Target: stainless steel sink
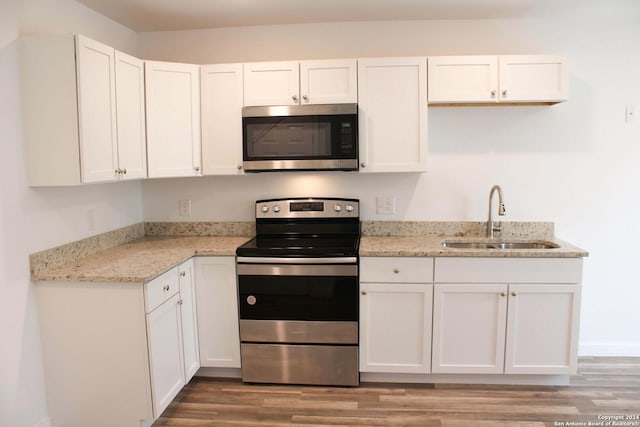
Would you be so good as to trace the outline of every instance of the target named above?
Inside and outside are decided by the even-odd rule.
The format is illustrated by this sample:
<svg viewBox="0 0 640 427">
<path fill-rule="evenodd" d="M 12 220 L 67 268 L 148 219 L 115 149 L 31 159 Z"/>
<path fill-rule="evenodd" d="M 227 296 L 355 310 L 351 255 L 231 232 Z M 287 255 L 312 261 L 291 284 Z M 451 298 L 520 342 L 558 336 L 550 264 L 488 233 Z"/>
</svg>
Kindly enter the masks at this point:
<svg viewBox="0 0 640 427">
<path fill-rule="evenodd" d="M 442 242 L 442 246 L 446 248 L 457 249 L 492 249 L 507 250 L 540 249 L 552 249 L 559 248 L 559 245 L 551 242 L 542 240 L 530 241 L 515 241 L 493 240 L 446 240 Z"/>
</svg>

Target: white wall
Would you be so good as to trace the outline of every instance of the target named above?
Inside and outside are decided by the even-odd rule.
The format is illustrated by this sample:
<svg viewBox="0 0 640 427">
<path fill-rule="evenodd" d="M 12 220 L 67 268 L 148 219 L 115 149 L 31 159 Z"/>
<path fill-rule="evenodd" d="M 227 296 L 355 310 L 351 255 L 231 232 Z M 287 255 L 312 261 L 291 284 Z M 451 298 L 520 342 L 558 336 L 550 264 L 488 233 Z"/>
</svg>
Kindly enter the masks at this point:
<svg viewBox="0 0 640 427">
<path fill-rule="evenodd" d="M 493 183 L 503 185 L 509 220 L 555 220 L 557 236 L 588 250 L 591 255 L 585 259 L 580 353 L 584 355 L 640 355 L 640 311 L 637 307 L 640 294 L 635 266 L 636 241 L 640 241 L 640 227 L 636 224 L 640 205 L 640 121 L 624 123 L 625 104 L 635 104 L 640 109 L 640 4 L 636 2 L 608 2 L 596 11 L 584 7 L 544 19 L 485 21 L 417 21 L 323 24 L 240 28 L 139 34 L 138 54 L 149 59 L 201 63 L 377 56 L 537 53 L 559 53 L 565 55 L 570 65 L 570 101 L 553 107 L 474 107 L 429 109 L 429 171 L 425 174 L 372 175 L 343 173 L 295 173 L 148 181 L 143 184 L 144 216 L 148 221 L 213 220 L 252 220 L 252 202 L 258 198 L 284 196 L 327 195 L 360 197 L 363 219 L 448 220 L 486 220 L 488 191 Z M 395 195 L 398 213 L 392 216 L 375 215 L 375 196 Z M 178 199 L 192 199 L 193 217 L 178 217 Z"/>
<path fill-rule="evenodd" d="M 3 0 L 0 7 L 0 139 L 2 146 L 0 161 L 0 326 L 0 425 L 15 427 L 44 427 L 48 425 L 36 304 L 29 272 L 28 257 L 30 253 L 142 221 L 141 192 L 140 183 L 94 185 L 80 188 L 29 188 L 27 184 L 24 152 L 21 139 L 20 80 L 16 40 L 20 34 L 80 32 L 129 52 L 136 51 L 136 34 L 70 0 Z M 87 213 L 92 208 L 95 212 L 94 230 L 89 229 Z"/>
</svg>

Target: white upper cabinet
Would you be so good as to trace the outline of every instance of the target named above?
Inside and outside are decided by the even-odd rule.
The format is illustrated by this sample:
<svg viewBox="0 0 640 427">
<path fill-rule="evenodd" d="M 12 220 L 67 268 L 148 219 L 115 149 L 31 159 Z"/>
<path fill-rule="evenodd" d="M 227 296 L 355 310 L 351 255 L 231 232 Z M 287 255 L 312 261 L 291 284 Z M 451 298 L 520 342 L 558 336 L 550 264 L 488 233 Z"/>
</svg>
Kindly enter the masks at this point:
<svg viewBox="0 0 640 427">
<path fill-rule="evenodd" d="M 428 57 L 428 64 L 429 102 L 494 102 L 498 100 L 498 56 L 448 56 L 446 57 Z"/>
<path fill-rule="evenodd" d="M 243 96 L 243 64 L 223 64 L 201 66 L 201 96 L 202 118 L 202 166 L 204 175 L 233 175 L 242 173 L 242 118 Z"/>
<path fill-rule="evenodd" d="M 143 91 L 144 83 L 141 73 L 142 61 L 121 53 L 108 46 L 80 35 L 48 35 L 22 37 L 20 50 L 24 122 L 24 135 L 28 156 L 30 186 L 61 186 L 114 181 L 127 178 L 142 178 L 146 176 Z"/>
<path fill-rule="evenodd" d="M 328 60 L 304 61 L 300 63 L 300 102 L 302 105 L 309 104 L 326 104 L 349 103 L 357 103 L 357 65 L 356 60 L 350 59 L 344 60 Z"/>
<path fill-rule="evenodd" d="M 561 102 L 568 99 L 568 75 L 565 62 L 562 57 L 555 55 L 512 55 L 508 56 L 500 56 L 500 102 Z"/>
<path fill-rule="evenodd" d="M 427 59 L 422 57 L 392 58 L 362 59 L 358 60 L 358 84 L 360 172 L 422 172 L 426 171 L 427 153 Z"/>
<path fill-rule="evenodd" d="M 198 65 L 149 61 L 145 62 L 146 94 L 148 170 L 149 177 L 177 177 L 201 175 L 200 122 L 200 69 Z"/>
<path fill-rule="evenodd" d="M 144 61 L 116 50 L 115 55 L 116 85 L 116 106 L 118 153 L 118 172 L 120 180 L 143 178 L 147 177 L 146 150 L 145 100 L 144 89 Z"/>
<path fill-rule="evenodd" d="M 503 56 L 446 56 L 429 58 L 429 103 L 539 103 L 555 103 L 565 101 L 568 95 L 568 89 L 566 64 L 561 56 L 553 55 L 507 55 Z"/>
<path fill-rule="evenodd" d="M 244 106 L 252 106 L 299 105 L 312 104 L 353 103 L 357 102 L 357 82 L 356 59 L 342 60 L 288 61 L 253 63 L 244 64 Z"/>
<path fill-rule="evenodd" d="M 285 61 L 275 62 L 251 63 L 244 64 L 244 106 L 295 105 L 299 105 L 299 63 L 295 61 L 283 62 Z"/>
<path fill-rule="evenodd" d="M 76 36 L 77 58 L 78 113 L 81 153 L 82 181 L 86 183 L 110 181 L 115 179 L 114 172 L 118 169 L 117 162 L 116 107 L 115 99 L 116 89 L 115 66 L 115 52 L 113 48 L 80 35 Z"/>
</svg>

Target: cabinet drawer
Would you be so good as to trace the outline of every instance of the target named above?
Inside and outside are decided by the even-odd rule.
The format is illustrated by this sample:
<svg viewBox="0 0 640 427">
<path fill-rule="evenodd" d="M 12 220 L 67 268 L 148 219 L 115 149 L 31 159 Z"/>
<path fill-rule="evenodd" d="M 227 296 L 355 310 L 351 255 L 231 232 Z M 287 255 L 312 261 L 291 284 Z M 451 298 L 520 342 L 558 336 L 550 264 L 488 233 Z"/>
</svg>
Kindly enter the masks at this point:
<svg viewBox="0 0 640 427">
<path fill-rule="evenodd" d="M 429 283 L 433 282 L 433 258 L 411 257 L 364 257 L 360 259 L 360 278 L 361 282 L 398 283 Z"/>
<path fill-rule="evenodd" d="M 179 291 L 179 278 L 178 267 L 174 267 L 151 281 L 145 284 L 145 305 L 146 313 L 149 313 Z"/>
<path fill-rule="evenodd" d="M 581 283 L 582 258 L 454 258 L 445 257 L 435 259 L 435 282 L 442 283 Z"/>
</svg>

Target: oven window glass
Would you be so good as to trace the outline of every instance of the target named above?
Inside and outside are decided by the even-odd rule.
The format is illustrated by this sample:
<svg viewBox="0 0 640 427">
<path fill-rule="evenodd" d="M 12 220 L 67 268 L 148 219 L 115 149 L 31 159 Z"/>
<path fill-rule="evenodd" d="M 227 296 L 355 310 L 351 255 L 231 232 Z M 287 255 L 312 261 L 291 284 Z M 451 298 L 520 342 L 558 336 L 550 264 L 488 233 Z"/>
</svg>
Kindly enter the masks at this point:
<svg viewBox="0 0 640 427">
<path fill-rule="evenodd" d="M 239 276 L 239 302 L 241 319 L 275 320 L 340 321 L 358 321 L 358 279 L 354 277 L 300 276 Z"/>
<path fill-rule="evenodd" d="M 327 116 L 260 117 L 249 117 L 243 118 L 245 160 L 296 159 L 327 159 L 354 158 L 357 151 L 357 115 L 334 115 Z"/>
</svg>

